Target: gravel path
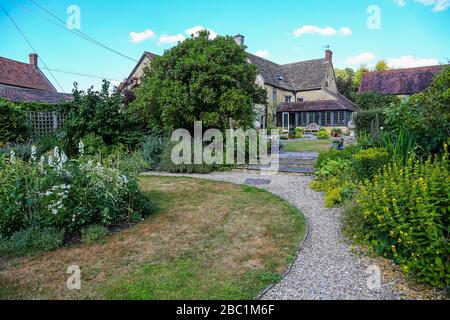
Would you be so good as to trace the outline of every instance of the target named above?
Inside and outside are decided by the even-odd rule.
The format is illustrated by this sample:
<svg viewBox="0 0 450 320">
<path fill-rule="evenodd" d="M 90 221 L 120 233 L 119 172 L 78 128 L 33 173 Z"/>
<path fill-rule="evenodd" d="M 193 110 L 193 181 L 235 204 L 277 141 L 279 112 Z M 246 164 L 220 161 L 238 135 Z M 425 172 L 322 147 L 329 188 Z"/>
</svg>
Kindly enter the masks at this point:
<svg viewBox="0 0 450 320">
<path fill-rule="evenodd" d="M 301 211 L 307 220 L 309 230 L 309 234 L 299 254 L 290 271 L 282 281 L 264 293 L 262 299 L 305 300 L 333 300 L 350 299 L 355 300 L 378 299 L 400 299 L 400 294 L 389 284 L 382 280 L 380 289 L 369 289 L 367 282 L 368 276 L 367 269 L 374 264 L 370 258 L 363 256 L 357 256 L 351 252 L 350 244 L 343 236 L 340 229 L 340 221 L 341 209 L 328 209 L 324 207 L 323 195 L 312 190 L 307 186 L 312 178 L 303 176 L 282 174 L 263 176 L 257 172 L 252 173 L 242 172 L 227 172 L 204 175 L 186 175 L 188 176 L 230 182 L 238 184 L 245 184 L 248 179 L 266 179 L 271 181 L 269 185 L 258 186 L 289 201 Z"/>
</svg>

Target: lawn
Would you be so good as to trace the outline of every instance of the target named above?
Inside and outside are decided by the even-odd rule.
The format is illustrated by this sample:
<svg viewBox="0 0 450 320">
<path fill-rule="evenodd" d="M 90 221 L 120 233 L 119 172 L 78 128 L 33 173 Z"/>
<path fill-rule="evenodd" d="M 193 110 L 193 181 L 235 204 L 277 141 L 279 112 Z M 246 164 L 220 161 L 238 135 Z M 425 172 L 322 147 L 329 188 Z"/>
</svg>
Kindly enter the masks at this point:
<svg viewBox="0 0 450 320">
<path fill-rule="evenodd" d="M 115 233 L 94 244 L 84 244 L 63 248 L 43 254 L 13 259 L 0 258 L 0 299 L 26 298 L 41 299 L 252 299 L 272 282 L 278 281 L 293 259 L 305 233 L 305 222 L 303 216 L 287 202 L 267 192 L 251 187 L 188 178 L 158 177 L 142 177 L 141 187 L 149 193 L 159 208 L 158 212 L 139 224 L 119 233 Z M 67 275 L 66 270 L 69 265 L 79 265 L 81 269 L 81 290 L 68 290 L 66 286 Z"/>
<path fill-rule="evenodd" d="M 332 145 L 333 140 L 329 139 L 325 139 L 323 140 L 302 140 L 284 141 L 282 146 L 282 150 L 288 152 L 323 152 L 328 150 Z"/>
</svg>

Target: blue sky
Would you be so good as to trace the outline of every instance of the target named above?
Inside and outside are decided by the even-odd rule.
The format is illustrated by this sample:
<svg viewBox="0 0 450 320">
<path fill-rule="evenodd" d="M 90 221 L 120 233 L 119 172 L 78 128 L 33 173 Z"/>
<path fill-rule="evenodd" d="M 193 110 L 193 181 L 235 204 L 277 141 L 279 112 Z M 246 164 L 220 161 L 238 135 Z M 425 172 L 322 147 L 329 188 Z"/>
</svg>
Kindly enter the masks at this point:
<svg viewBox="0 0 450 320">
<path fill-rule="evenodd" d="M 450 43 L 448 36 L 450 29 L 450 0 L 286 0 L 282 1 L 262 0 L 144 0 L 33 0 L 65 21 L 72 15 L 66 12 L 70 4 L 80 7 L 80 21 L 81 31 L 122 53 L 137 60 L 145 50 L 160 54 L 175 44 L 170 42 L 187 36 L 186 30 L 201 26 L 221 35 L 243 34 L 249 51 L 279 63 L 286 63 L 323 57 L 325 44 L 333 50 L 335 67 L 348 67 L 357 68 L 360 64 L 373 65 L 378 59 L 387 59 L 391 67 L 405 67 L 446 62 L 450 55 Z M 76 36 L 50 22 L 55 20 L 28 0 L 0 0 L 3 5 L 26 35 L 49 68 L 69 71 L 108 78 L 117 82 L 127 77 L 135 63 Z M 31 49 L 4 13 L 0 9 L 0 56 L 26 62 Z M 55 76 L 66 92 L 70 92 L 75 80 L 84 89 L 94 84 L 97 88 L 102 80 L 54 72 Z M 381 25 L 367 25 L 368 21 L 379 21 L 371 19 L 379 8 Z M 370 6 L 375 6 L 375 11 L 366 12 Z"/>
</svg>

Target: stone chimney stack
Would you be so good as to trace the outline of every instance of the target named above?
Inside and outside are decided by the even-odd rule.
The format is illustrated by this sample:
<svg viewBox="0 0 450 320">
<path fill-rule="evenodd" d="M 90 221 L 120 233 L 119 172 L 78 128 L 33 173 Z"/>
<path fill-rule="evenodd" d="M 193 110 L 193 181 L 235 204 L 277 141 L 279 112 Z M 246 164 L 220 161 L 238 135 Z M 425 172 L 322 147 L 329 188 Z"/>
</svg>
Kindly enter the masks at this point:
<svg viewBox="0 0 450 320">
<path fill-rule="evenodd" d="M 234 39 L 236 43 L 236 44 L 242 47 L 244 47 L 244 43 L 245 37 L 243 35 L 239 34 L 238 33 L 235 37 L 234 35 Z"/>
<path fill-rule="evenodd" d="M 33 53 L 29 54 L 29 64 L 35 67 L 36 68 L 38 68 L 38 55 L 36 53 Z"/>
<path fill-rule="evenodd" d="M 325 52 L 325 57 L 326 61 L 330 63 L 331 64 L 332 64 L 333 52 L 331 50 L 327 49 Z"/>
</svg>

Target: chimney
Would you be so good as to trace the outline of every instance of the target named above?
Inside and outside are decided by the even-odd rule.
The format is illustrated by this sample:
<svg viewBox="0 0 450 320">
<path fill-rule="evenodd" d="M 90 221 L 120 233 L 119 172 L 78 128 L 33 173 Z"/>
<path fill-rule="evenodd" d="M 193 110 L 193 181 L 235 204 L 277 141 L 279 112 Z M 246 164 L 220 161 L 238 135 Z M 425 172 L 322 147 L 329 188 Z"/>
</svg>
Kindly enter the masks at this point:
<svg viewBox="0 0 450 320">
<path fill-rule="evenodd" d="M 29 64 L 35 67 L 36 68 L 38 68 L 38 55 L 35 53 L 31 53 L 33 54 L 29 54 Z"/>
<path fill-rule="evenodd" d="M 333 52 L 331 50 L 327 49 L 325 52 L 325 57 L 326 61 L 330 63 L 331 65 L 332 63 Z"/>
<path fill-rule="evenodd" d="M 234 40 L 238 46 L 239 45 L 240 47 L 244 47 L 244 43 L 245 37 L 243 35 L 239 34 L 238 33 L 235 37 L 234 35 Z"/>
</svg>

